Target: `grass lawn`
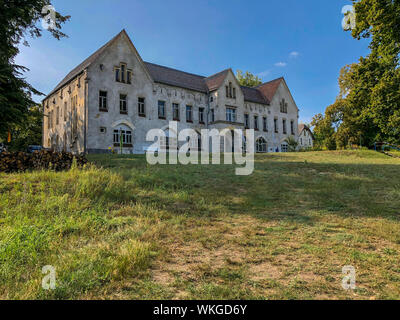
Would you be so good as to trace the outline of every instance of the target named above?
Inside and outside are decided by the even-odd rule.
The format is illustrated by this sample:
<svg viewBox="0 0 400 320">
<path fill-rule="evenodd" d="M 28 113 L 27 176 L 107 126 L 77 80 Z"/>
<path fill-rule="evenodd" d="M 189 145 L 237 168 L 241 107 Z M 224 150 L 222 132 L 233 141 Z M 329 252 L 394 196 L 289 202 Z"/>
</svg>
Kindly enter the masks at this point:
<svg viewBox="0 0 400 320">
<path fill-rule="evenodd" d="M 370 151 L 343 151 L 257 155 L 254 174 L 247 177 L 234 175 L 236 166 L 148 165 L 144 156 L 95 155 L 89 158 L 97 165 L 60 173 L 46 171 L 20 174 L 0 174 L 0 298 L 19 299 L 312 299 L 400 299 L 400 160 Z M 51 292 L 41 289 L 42 269 L 46 264 L 57 268 L 57 288 Z M 356 291 L 345 291 L 342 287 L 342 268 L 345 264 L 356 267 Z"/>
</svg>

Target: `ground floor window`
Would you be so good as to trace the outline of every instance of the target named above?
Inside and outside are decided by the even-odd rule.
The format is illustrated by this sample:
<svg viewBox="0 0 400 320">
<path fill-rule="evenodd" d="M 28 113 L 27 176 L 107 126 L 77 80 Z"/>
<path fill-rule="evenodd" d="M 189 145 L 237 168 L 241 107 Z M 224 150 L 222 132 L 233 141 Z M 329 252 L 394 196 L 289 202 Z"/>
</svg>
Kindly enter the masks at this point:
<svg viewBox="0 0 400 320">
<path fill-rule="evenodd" d="M 114 144 L 116 144 L 120 145 L 121 143 L 121 141 L 124 146 L 131 146 L 132 144 L 132 132 L 127 130 L 114 130 L 113 136 L 113 140 Z"/>
<path fill-rule="evenodd" d="M 281 152 L 288 152 L 288 145 L 286 144 L 282 144 L 281 147 Z"/>
<path fill-rule="evenodd" d="M 259 138 L 258 140 L 257 138 L 256 145 L 256 152 L 259 153 L 266 153 L 267 151 L 267 143 L 265 139 L 263 138 Z"/>
</svg>

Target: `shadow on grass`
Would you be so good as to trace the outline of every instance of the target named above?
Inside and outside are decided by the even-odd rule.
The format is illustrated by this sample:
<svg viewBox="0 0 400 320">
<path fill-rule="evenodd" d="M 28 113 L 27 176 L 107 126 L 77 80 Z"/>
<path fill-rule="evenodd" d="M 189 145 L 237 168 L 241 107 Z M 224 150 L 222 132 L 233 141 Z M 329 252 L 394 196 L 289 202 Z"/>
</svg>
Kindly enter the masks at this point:
<svg viewBox="0 0 400 320">
<path fill-rule="evenodd" d="M 223 212 L 227 214 L 247 214 L 265 220 L 293 221 L 302 224 L 314 224 L 319 218 L 318 213 L 354 218 L 361 217 L 379 217 L 396 221 L 400 221 L 400 165 L 389 163 L 369 164 L 369 158 L 360 159 L 360 163 L 340 163 L 329 161 L 318 163 L 310 160 L 298 161 L 301 154 L 291 155 L 268 155 L 261 157 L 257 156 L 254 173 L 250 176 L 238 176 L 234 174 L 236 165 L 161 165 L 151 166 L 146 163 L 145 156 L 136 156 L 94 157 L 94 162 L 108 169 L 115 170 L 134 185 L 150 195 L 142 197 L 144 202 L 161 206 L 172 214 L 184 214 L 194 216 L 211 216 Z M 380 155 L 377 160 L 384 162 Z"/>
</svg>

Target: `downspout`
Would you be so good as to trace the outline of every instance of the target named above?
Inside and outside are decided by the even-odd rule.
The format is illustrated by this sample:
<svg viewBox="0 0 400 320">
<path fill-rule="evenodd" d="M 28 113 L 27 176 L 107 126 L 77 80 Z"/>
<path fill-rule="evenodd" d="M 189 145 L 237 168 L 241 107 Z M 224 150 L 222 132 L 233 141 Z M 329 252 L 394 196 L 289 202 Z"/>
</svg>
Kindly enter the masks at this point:
<svg viewBox="0 0 400 320">
<path fill-rule="evenodd" d="M 84 105 L 84 154 L 87 154 L 87 132 L 88 122 L 87 124 L 88 118 L 88 77 L 87 68 L 85 71 L 85 79 L 84 98 L 85 96 Z"/>
<path fill-rule="evenodd" d="M 210 106 L 210 92 L 208 89 L 207 94 L 207 110 L 206 125 L 206 129 L 210 128 L 209 127 L 209 122 Z"/>
<path fill-rule="evenodd" d="M 44 148 L 45 137 L 44 136 L 44 130 L 45 122 L 44 124 L 45 112 L 45 105 L 44 101 L 46 100 L 42 100 L 42 115 L 43 113 L 42 120 L 42 147 Z"/>
</svg>

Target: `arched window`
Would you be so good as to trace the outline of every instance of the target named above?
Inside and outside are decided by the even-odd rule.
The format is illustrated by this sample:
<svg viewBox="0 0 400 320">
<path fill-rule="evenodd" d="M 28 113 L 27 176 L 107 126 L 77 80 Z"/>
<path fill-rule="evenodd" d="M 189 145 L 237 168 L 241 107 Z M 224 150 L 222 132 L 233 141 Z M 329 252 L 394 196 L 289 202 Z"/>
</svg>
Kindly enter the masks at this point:
<svg viewBox="0 0 400 320">
<path fill-rule="evenodd" d="M 119 125 L 118 127 L 117 125 L 113 131 L 113 142 L 115 147 L 119 147 L 121 146 L 124 148 L 132 148 L 133 146 L 132 131 L 132 129 L 127 126 L 123 125 Z"/>
<path fill-rule="evenodd" d="M 256 152 L 259 153 L 266 153 L 267 151 L 267 143 L 265 139 L 261 137 L 256 140 Z"/>
</svg>

